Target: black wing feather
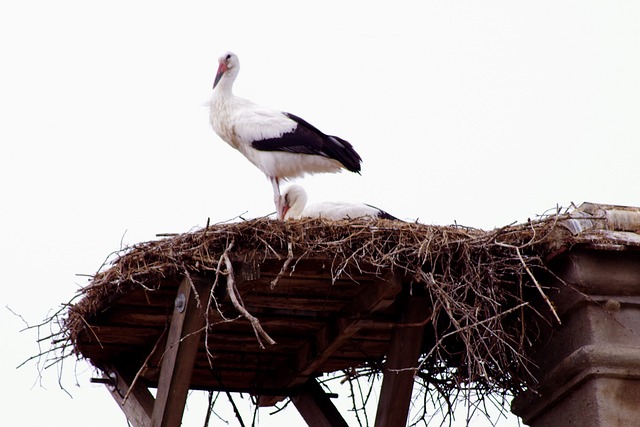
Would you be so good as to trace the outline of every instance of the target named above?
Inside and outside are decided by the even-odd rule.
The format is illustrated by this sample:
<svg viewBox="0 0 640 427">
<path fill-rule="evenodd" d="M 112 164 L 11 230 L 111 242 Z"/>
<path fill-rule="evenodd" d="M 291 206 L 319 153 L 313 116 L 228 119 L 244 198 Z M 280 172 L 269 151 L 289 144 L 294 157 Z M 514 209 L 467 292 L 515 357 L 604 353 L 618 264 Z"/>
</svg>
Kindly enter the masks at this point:
<svg viewBox="0 0 640 427">
<path fill-rule="evenodd" d="M 298 124 L 293 132 L 285 133 L 282 137 L 276 138 L 271 138 L 252 142 L 252 147 L 258 150 L 265 151 L 281 151 L 304 154 L 318 155 L 336 160 L 345 166 L 347 170 L 359 173 L 361 169 L 360 164 L 362 160 L 351 144 L 345 140 L 335 136 L 327 135 L 323 133 L 315 127 L 301 118 L 289 113 L 283 113 Z"/>
<path fill-rule="evenodd" d="M 377 218 L 382 219 L 392 220 L 396 220 L 399 221 L 399 218 L 396 217 L 381 209 L 369 204 L 365 204 L 365 205 L 375 209 L 379 212 L 378 213 Z"/>
</svg>

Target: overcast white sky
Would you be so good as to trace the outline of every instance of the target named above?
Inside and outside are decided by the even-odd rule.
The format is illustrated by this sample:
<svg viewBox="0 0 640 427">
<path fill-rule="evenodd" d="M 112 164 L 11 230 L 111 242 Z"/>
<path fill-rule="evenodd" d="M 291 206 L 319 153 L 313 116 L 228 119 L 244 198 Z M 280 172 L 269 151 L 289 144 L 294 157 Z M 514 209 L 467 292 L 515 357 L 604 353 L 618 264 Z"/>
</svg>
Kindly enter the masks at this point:
<svg viewBox="0 0 640 427">
<path fill-rule="evenodd" d="M 1 425 L 125 426 L 123 415 L 103 387 L 88 384 L 91 371 L 84 362 L 77 365 L 78 379 L 69 360 L 62 380 L 73 400 L 58 388 L 55 367 L 46 371 L 40 386 L 33 363 L 16 371 L 15 366 L 38 352 L 34 333 L 18 331 L 24 324 L 6 306 L 36 324 L 88 282 L 78 274 L 93 274 L 108 254 L 121 246 L 155 238 L 155 233 L 178 232 L 243 215 L 246 219 L 273 212 L 271 186 L 261 173 L 217 137 L 208 126 L 207 102 L 220 53 L 233 49 L 243 65 L 235 87 L 236 94 L 299 115 L 326 132 L 348 139 L 364 159 L 362 174 L 321 175 L 297 181 L 309 191 L 310 201 L 341 200 L 370 202 L 401 218 L 432 224 L 461 224 L 488 229 L 527 219 L 556 206 L 586 201 L 640 206 L 637 184 L 640 179 L 640 3 L 635 1 L 468 1 L 360 2 L 326 1 L 314 4 L 292 1 L 203 2 L 124 1 L 94 2 L 61 0 L 0 3 L 0 227 L 4 290 L 0 309 L 3 349 L 0 354 Z M 186 425 L 202 425 L 203 412 L 192 403 Z M 262 426 L 281 425 L 295 410 L 284 416 L 261 416 Z M 499 425 L 515 425 L 513 418 Z"/>
</svg>

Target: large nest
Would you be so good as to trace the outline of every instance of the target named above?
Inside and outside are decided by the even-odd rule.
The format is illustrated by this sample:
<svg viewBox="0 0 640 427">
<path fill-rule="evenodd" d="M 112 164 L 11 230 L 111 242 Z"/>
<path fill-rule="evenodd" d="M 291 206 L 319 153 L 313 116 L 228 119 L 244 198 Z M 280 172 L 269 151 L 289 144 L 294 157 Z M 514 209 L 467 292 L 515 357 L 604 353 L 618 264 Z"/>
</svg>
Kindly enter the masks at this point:
<svg viewBox="0 0 640 427">
<path fill-rule="evenodd" d="M 480 393 L 516 394 L 536 384 L 526 352 L 537 330 L 534 326 L 537 320 L 554 321 L 555 312 L 536 278 L 545 268 L 545 257 L 567 244 L 568 234 L 556 225 L 563 215 L 553 215 L 538 220 L 488 231 L 458 226 L 435 226 L 382 220 L 373 222 L 357 221 L 330 222 L 322 220 L 305 220 L 282 223 L 266 219 L 260 219 L 209 226 L 203 229 L 139 244 L 118 253 L 113 261 L 94 277 L 90 285 L 83 289 L 80 301 L 68 308 L 59 338 L 73 349 L 90 319 L 119 297 L 137 288 L 155 289 L 166 278 L 203 274 L 226 274 L 222 260 L 225 254 L 233 260 L 258 261 L 275 257 L 281 260 L 284 274 L 293 268 L 297 260 L 320 256 L 331 259 L 332 274 L 336 280 L 354 271 L 383 277 L 390 272 L 402 276 L 404 283 L 411 283 L 411 290 L 425 295 L 432 312 L 417 376 L 448 399 L 462 388 Z M 366 375 L 375 374 L 378 368 L 368 365 L 360 369 Z"/>
</svg>

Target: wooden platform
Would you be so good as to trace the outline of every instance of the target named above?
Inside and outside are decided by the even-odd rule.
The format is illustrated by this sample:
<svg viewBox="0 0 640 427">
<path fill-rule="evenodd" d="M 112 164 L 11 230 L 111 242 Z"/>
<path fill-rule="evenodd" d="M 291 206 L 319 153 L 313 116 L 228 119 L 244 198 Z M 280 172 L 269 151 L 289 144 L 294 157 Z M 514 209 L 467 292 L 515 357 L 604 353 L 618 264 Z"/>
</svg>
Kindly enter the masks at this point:
<svg viewBox="0 0 640 427">
<path fill-rule="evenodd" d="M 138 397 L 142 404 L 128 397 L 134 409 L 123 407 L 130 420 L 141 412 L 151 416 L 155 404 L 145 387 L 159 387 L 173 391 L 182 388 L 185 394 L 188 389 L 237 391 L 257 395 L 262 406 L 273 405 L 286 396 L 292 397 L 304 416 L 305 409 L 317 409 L 323 399 L 321 390 L 314 386 L 314 378 L 323 374 L 371 364 L 381 370 L 383 359 L 389 354 L 393 335 L 413 330 L 414 350 L 394 355 L 396 368 L 411 368 L 417 365 L 424 327 L 430 316 L 429 306 L 418 296 L 409 297 L 409 285 L 390 273 L 384 276 L 347 271 L 334 281 L 332 275 L 331 259 L 304 259 L 291 266 L 292 271 L 279 275 L 284 261 L 275 258 L 252 264 L 234 263 L 237 288 L 247 311 L 258 319 L 266 332 L 275 340 L 276 344 L 260 343 L 250 322 L 237 313 L 226 294 L 226 280 L 221 275 L 213 291 L 220 306 L 210 308 L 207 329 L 202 308 L 198 306 L 196 292 L 203 307 L 215 277 L 166 278 L 151 291 L 138 287 L 110 304 L 109 308 L 87 321 L 90 326 L 78 337 L 77 350 L 120 384 L 112 390 L 119 404 L 126 393 Z M 410 370 L 394 377 L 405 379 L 401 386 L 408 390 L 406 405 L 408 411 L 414 372 Z M 180 355 L 189 340 L 183 337 L 190 338 L 193 355 Z M 176 369 L 188 369 L 175 378 L 167 363 Z M 389 398 L 397 394 L 399 385 L 390 385 Z M 309 425 L 341 425 L 337 418 L 324 424 Z M 379 425 L 390 425 L 383 414 Z M 406 411 L 402 418 L 397 425 L 405 425 Z M 149 417 L 137 425 L 149 425 Z M 129 391 L 135 377 L 136 390 Z M 166 362 L 170 357 L 183 359 Z"/>
</svg>

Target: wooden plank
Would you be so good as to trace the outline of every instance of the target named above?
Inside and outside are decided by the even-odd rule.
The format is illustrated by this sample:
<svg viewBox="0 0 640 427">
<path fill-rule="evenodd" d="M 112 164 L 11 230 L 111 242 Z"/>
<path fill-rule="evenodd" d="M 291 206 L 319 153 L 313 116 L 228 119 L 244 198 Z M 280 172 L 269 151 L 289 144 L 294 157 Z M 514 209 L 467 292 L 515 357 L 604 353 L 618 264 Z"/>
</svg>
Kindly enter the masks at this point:
<svg viewBox="0 0 640 427">
<path fill-rule="evenodd" d="M 261 318 L 263 315 L 299 318 L 295 320 L 305 321 L 305 319 L 327 319 L 330 315 L 335 313 L 335 311 L 330 313 L 322 310 L 310 310 L 302 308 L 298 309 L 290 308 L 262 307 L 254 306 L 256 307 L 251 307 L 250 312 L 255 316 Z M 228 314 L 230 312 L 224 312 Z"/>
<path fill-rule="evenodd" d="M 401 323 L 407 326 L 400 325 L 392 332 L 390 347 L 384 370 L 382 387 L 376 414 L 375 427 L 402 427 L 406 425 L 414 382 L 418 360 L 420 354 L 422 341 L 424 333 L 424 324 L 429 318 L 431 314 L 427 298 L 414 296 L 404 295 L 400 307 L 402 316 Z"/>
<path fill-rule="evenodd" d="M 198 297 L 193 291 L 191 281 L 186 276 L 182 281 L 179 288 L 168 334 L 166 348 L 162 358 L 160 375 L 155 403 L 152 416 L 152 427 L 180 427 L 188 392 L 190 388 L 194 364 L 203 327 L 206 323 L 206 313 L 207 300 L 212 284 L 211 280 L 193 278 L 193 285 L 197 289 Z"/>
<path fill-rule="evenodd" d="M 112 344 L 140 346 L 147 345 L 152 345 L 163 332 L 164 327 L 153 328 L 149 327 L 119 326 L 95 326 L 91 325 L 91 330 L 83 330 L 81 340 L 82 343 L 89 342 L 98 342 L 103 345 L 107 345 Z"/>
<path fill-rule="evenodd" d="M 291 397 L 292 402 L 298 410 L 309 427 L 348 427 L 348 425 L 330 399 L 316 380 L 312 378 L 305 383 L 300 389 L 298 394 Z"/>
<path fill-rule="evenodd" d="M 387 354 L 390 347 L 389 342 L 371 341 L 358 341 L 354 339 L 350 339 L 345 345 L 336 350 L 330 357 L 343 358 L 360 359 L 364 361 L 366 360 L 377 359 Z"/>
<path fill-rule="evenodd" d="M 371 283 L 370 278 L 357 283 L 351 280 L 341 280 L 333 282 L 329 279 L 322 280 L 296 277 L 291 277 L 286 275 L 279 278 L 276 286 L 272 286 L 272 282 L 276 275 L 269 278 L 265 278 L 261 280 L 246 282 L 238 288 L 243 295 L 247 292 L 258 292 L 274 296 L 284 295 L 299 296 L 299 295 L 323 297 L 339 296 L 338 297 L 353 295 L 358 293 L 363 283 Z"/>
<path fill-rule="evenodd" d="M 254 308 L 261 308 L 290 309 L 315 312 L 335 312 L 341 310 L 350 300 L 331 300 L 322 298 L 318 299 L 291 297 L 287 297 L 275 298 L 266 296 L 251 294 L 247 296 L 243 296 L 243 300 L 245 305 L 250 312 Z"/>
<path fill-rule="evenodd" d="M 92 319 L 91 326 L 129 326 L 139 327 L 143 325 L 150 327 L 164 328 L 171 316 L 171 310 L 169 306 L 154 306 L 150 305 L 144 306 L 137 306 L 117 304 L 112 306 L 98 317 Z"/>
<path fill-rule="evenodd" d="M 201 356 L 196 362 L 195 367 L 205 369 L 217 369 L 222 366 L 229 367 L 237 366 L 241 369 L 252 371 L 259 369 L 273 370 L 274 363 L 282 363 L 291 364 L 291 352 L 298 347 L 290 346 L 287 351 L 267 352 L 258 348 L 256 351 L 243 351 L 239 349 L 228 351 L 218 351 L 216 347 L 212 353 L 212 358 L 211 362 L 202 351 Z"/>
<path fill-rule="evenodd" d="M 360 285 L 351 284 L 347 287 L 334 289 L 332 292 L 332 286 L 308 286 L 300 288 L 298 292 L 293 292 L 286 289 L 282 289 L 278 286 L 272 290 L 267 287 L 264 289 L 256 289 L 255 287 L 250 290 L 241 290 L 243 298 L 250 297 L 279 299 L 296 298 L 308 299 L 318 301 L 350 301 L 362 290 Z"/>
<path fill-rule="evenodd" d="M 118 370 L 114 367 L 109 367 L 105 373 L 113 383 L 107 386 L 111 394 L 124 413 L 129 423 L 135 427 L 151 427 L 152 423 L 151 418 L 154 405 L 154 399 L 148 389 L 138 381 L 136 383 L 130 391 L 134 376 Z M 123 402 L 125 396 L 127 396 L 127 400 Z"/>
<path fill-rule="evenodd" d="M 142 306 L 147 306 L 170 307 L 173 302 L 178 287 L 167 283 L 155 290 L 135 289 L 119 298 L 111 305 Z"/>
</svg>

